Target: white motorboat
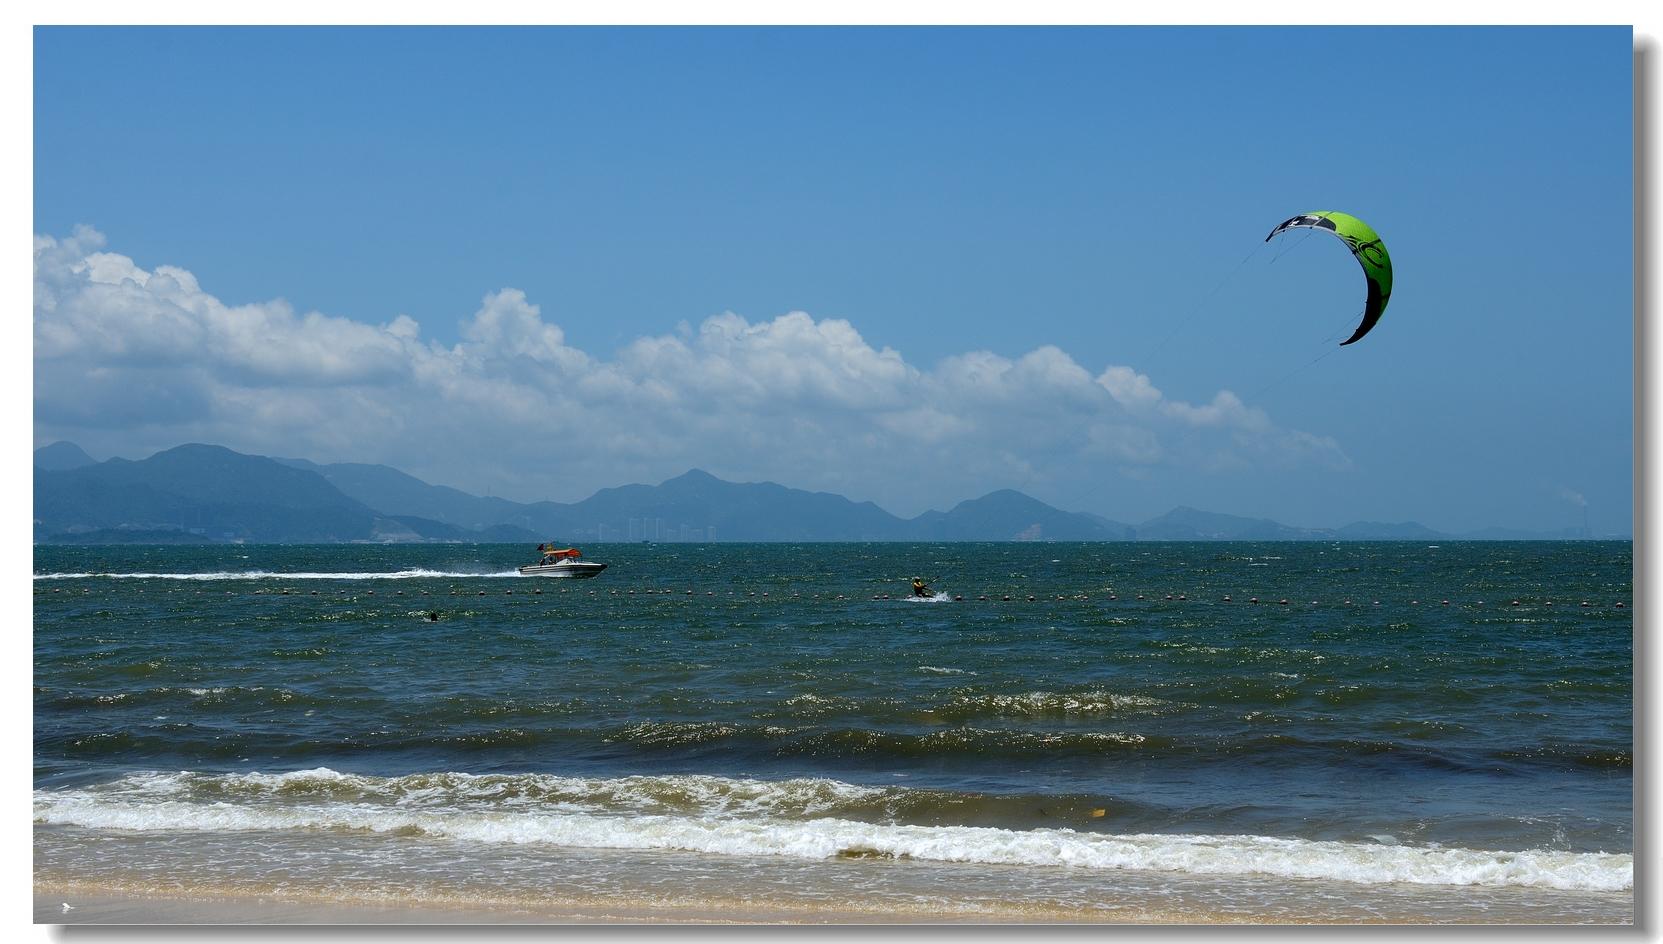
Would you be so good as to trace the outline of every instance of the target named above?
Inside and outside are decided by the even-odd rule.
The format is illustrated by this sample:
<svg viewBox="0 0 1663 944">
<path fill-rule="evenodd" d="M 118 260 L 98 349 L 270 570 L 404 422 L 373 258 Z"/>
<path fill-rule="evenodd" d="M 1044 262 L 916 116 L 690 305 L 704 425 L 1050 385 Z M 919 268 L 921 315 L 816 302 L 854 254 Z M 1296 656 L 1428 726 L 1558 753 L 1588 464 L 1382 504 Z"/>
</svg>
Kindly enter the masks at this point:
<svg viewBox="0 0 1663 944">
<path fill-rule="evenodd" d="M 555 549 L 549 545 L 540 545 L 538 549 L 543 555 L 540 563 L 520 566 L 517 571 L 524 576 L 542 576 L 566 578 L 587 578 L 595 576 L 608 566 L 604 563 L 589 562 L 581 560 L 581 552 L 576 548 Z"/>
</svg>

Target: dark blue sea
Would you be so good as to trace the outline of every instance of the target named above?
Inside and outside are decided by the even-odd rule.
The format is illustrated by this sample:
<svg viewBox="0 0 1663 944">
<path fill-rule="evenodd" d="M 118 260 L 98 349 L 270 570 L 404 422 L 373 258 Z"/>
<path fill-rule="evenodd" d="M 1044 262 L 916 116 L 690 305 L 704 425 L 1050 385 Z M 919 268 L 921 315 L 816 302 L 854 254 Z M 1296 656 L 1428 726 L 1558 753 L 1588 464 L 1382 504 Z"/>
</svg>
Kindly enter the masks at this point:
<svg viewBox="0 0 1663 944">
<path fill-rule="evenodd" d="M 589 581 L 518 576 L 532 549 L 509 545 L 36 547 L 34 559 L 34 804 L 36 883 L 166 894 L 275 894 L 333 900 L 695 914 L 742 911 L 923 920 L 1627 923 L 1633 921 L 1633 567 L 1629 542 L 1396 543 L 594 544 L 583 551 L 609 568 Z M 908 599 L 910 577 L 930 580 L 933 598 Z"/>
</svg>

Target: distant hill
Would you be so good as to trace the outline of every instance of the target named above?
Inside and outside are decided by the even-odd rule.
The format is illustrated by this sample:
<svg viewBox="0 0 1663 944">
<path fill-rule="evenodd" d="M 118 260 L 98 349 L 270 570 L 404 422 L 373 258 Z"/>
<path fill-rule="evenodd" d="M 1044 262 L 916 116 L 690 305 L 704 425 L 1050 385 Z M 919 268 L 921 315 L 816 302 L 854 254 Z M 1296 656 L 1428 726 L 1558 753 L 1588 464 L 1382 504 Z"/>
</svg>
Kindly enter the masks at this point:
<svg viewBox="0 0 1663 944">
<path fill-rule="evenodd" d="M 715 539 L 728 541 L 1056 540 L 1129 540 L 1131 528 L 1096 516 L 1061 511 L 1009 489 L 961 503 L 949 512 L 928 512 L 914 519 L 902 519 L 869 502 L 856 502 L 840 495 L 796 489 L 769 482 L 730 483 L 697 468 L 656 485 L 635 484 L 606 488 L 577 503 L 519 503 L 497 498 L 479 498 L 452 488 L 431 485 L 388 466 L 349 464 L 321 465 L 298 459 L 278 459 L 291 467 L 315 471 L 349 496 L 389 516 L 415 516 L 468 529 L 505 528 L 560 541 L 597 540 L 700 541 Z"/>
<path fill-rule="evenodd" d="M 1399 540 L 1446 539 L 1451 537 L 1415 522 L 1394 523 L 1358 522 L 1337 529 L 1335 533 L 1342 540 Z"/>
<path fill-rule="evenodd" d="M 927 512 L 911 521 L 911 539 L 948 541 L 963 540 L 1029 541 L 1048 540 L 1079 541 L 1116 541 L 1133 539 L 1134 532 L 1131 527 L 1092 515 L 1061 511 L 1021 493 L 1011 490 L 999 490 L 977 499 L 962 502 L 947 513 Z"/>
<path fill-rule="evenodd" d="M 59 441 L 35 450 L 33 456 L 33 467 L 50 471 L 59 471 L 73 469 L 96 464 L 97 460 L 93 459 L 78 446 L 66 441 Z"/>
<path fill-rule="evenodd" d="M 1497 527 L 1493 527 L 1448 537 L 1459 540 L 1511 541 L 1534 540 L 1572 540 L 1587 537 L 1580 528 L 1568 528 L 1550 532 L 1537 532 Z"/>
<path fill-rule="evenodd" d="M 469 529 L 479 529 L 510 522 L 529 531 L 539 530 L 526 509 L 533 507 L 498 498 L 478 497 L 444 486 L 431 485 L 401 471 L 384 465 L 345 463 L 321 465 L 302 459 L 274 458 L 276 462 L 317 473 L 347 496 L 388 515 L 417 517 Z"/>
<path fill-rule="evenodd" d="M 1451 541 L 1472 540 L 1499 541 L 1572 540 L 1586 537 L 1577 528 L 1550 532 L 1536 532 L 1496 528 L 1458 534 L 1440 532 L 1416 522 L 1387 523 L 1375 522 L 1357 522 L 1334 529 L 1297 528 L 1266 519 L 1239 517 L 1182 506 L 1136 527 L 1136 539 L 1141 540 L 1191 541 L 1245 541 L 1328 540 L 1358 541 L 1437 540 Z"/>
<path fill-rule="evenodd" d="M 206 535 L 177 530 L 126 528 L 113 528 L 53 534 L 51 543 L 95 545 L 122 544 L 141 544 L 154 545 L 219 543 Z"/>
<path fill-rule="evenodd" d="M 191 444 L 170 449 L 138 462 L 119 459 L 61 471 L 43 471 L 35 476 L 35 515 L 38 533 L 72 533 L 103 529 L 186 531 L 218 539 L 242 539 L 281 542 L 344 541 L 370 536 L 379 514 L 340 493 L 318 475 L 284 466 L 262 457 L 248 456 L 217 446 Z"/>
<path fill-rule="evenodd" d="M 1441 532 L 1415 522 L 1388 523 L 1358 522 L 1334 529 L 1316 529 L 1287 526 L 1271 520 L 1240 517 L 1182 506 L 1136 527 L 1136 539 L 1141 540 L 1191 541 L 1251 541 L 1320 540 L 1367 541 L 1419 540 L 1446 541 L 1475 540 L 1495 541 L 1570 540 L 1586 537 L 1577 528 L 1550 532 L 1536 532 L 1497 528 L 1457 534 Z"/>
<path fill-rule="evenodd" d="M 589 498 L 570 506 L 569 519 L 578 531 L 603 526 L 625 538 L 661 540 L 690 540 L 713 529 L 721 541 L 878 541 L 906 539 L 906 522 L 869 502 L 856 502 L 835 494 L 794 489 L 769 482 L 753 483 L 730 483 L 696 469 L 655 486 L 633 485 L 603 489 Z"/>
<path fill-rule="evenodd" d="M 1203 511 L 1185 506 L 1180 507 L 1136 527 L 1137 538 L 1144 540 L 1193 541 L 1268 541 L 1334 539 L 1338 536 L 1336 531 L 1297 528 L 1284 525 L 1268 519 L 1256 519 Z"/>
<path fill-rule="evenodd" d="M 137 461 L 118 459 L 60 471 L 39 470 L 35 478 L 35 529 L 37 541 L 84 541 L 95 533 L 113 540 L 150 543 L 159 532 L 198 536 L 209 540 L 296 543 L 429 539 L 478 540 L 463 530 L 423 519 L 385 515 L 345 495 L 317 473 L 212 445 L 186 444 Z"/>
<path fill-rule="evenodd" d="M 1134 527 L 1093 514 L 1063 511 L 1014 490 L 1002 490 L 906 520 L 868 502 L 766 482 L 731 483 L 697 469 L 655 485 L 633 484 L 600 490 L 582 501 L 521 503 L 435 486 L 388 466 L 350 463 L 330 464 L 246 455 L 218 446 L 189 443 L 143 459 L 96 462 L 71 443 L 54 443 L 35 452 L 35 540 L 86 543 L 158 543 L 201 540 L 283 543 L 370 541 L 393 542 L 441 541 L 518 543 L 608 541 L 1196 541 L 1558 539 L 1579 537 L 1575 532 L 1540 534 L 1495 529 L 1452 537 L 1414 523 L 1359 522 L 1336 529 L 1296 528 L 1263 518 L 1240 517 L 1183 506 Z"/>
</svg>

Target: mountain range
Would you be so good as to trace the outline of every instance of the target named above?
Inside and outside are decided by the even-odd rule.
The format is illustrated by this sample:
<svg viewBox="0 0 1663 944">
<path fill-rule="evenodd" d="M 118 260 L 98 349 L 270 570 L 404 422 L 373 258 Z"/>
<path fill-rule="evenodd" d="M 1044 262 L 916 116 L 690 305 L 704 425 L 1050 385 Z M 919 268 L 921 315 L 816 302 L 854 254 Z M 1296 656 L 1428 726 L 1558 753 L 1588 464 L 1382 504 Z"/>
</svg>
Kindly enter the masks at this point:
<svg viewBox="0 0 1663 944">
<path fill-rule="evenodd" d="M 58 442 L 36 450 L 34 469 L 34 538 L 43 543 L 158 543 L 203 542 L 302 543 L 454 541 L 489 543 L 616 541 L 983 541 L 1568 539 L 1580 534 L 1491 531 L 1462 535 L 1444 534 L 1416 523 L 1357 523 L 1336 529 L 1311 529 L 1183 507 L 1136 526 L 1085 513 L 1062 511 L 1014 490 L 1001 490 L 905 520 L 871 503 L 774 484 L 728 482 L 696 469 L 656 485 L 635 484 L 603 489 L 581 502 L 515 502 L 432 485 L 389 466 L 246 455 L 216 445 L 186 444 L 137 461 L 115 458 L 98 463 L 72 443 Z"/>
</svg>

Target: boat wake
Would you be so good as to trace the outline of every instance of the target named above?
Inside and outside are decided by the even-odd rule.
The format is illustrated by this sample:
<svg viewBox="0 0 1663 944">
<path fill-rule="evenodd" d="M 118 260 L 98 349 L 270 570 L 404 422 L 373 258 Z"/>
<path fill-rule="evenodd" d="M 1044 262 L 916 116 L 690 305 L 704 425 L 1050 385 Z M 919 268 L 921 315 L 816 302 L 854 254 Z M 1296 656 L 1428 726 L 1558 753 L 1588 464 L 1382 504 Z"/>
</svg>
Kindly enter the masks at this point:
<svg viewBox="0 0 1663 944">
<path fill-rule="evenodd" d="M 516 578 L 521 575 L 515 570 L 497 571 L 444 571 L 421 568 L 385 572 L 286 572 L 255 570 L 247 571 L 220 571 L 185 573 L 153 573 L 149 572 L 127 573 L 74 572 L 35 574 L 33 580 L 121 579 L 179 580 L 184 581 L 263 580 L 389 580 L 435 578 Z"/>
</svg>

